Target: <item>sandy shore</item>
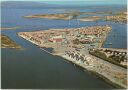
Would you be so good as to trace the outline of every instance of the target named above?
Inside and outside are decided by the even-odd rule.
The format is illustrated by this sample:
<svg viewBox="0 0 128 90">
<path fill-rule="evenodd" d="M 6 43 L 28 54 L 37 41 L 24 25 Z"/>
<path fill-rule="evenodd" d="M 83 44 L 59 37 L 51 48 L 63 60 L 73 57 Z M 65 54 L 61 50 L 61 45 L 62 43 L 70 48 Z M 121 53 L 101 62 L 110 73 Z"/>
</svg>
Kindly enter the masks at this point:
<svg viewBox="0 0 128 90">
<path fill-rule="evenodd" d="M 87 58 L 91 58 L 90 59 L 90 60 L 88 59 L 88 61 L 89 65 L 88 65 L 84 63 L 83 64 L 78 61 L 77 61 L 74 59 L 66 55 L 58 55 L 73 63 L 87 70 L 88 71 L 90 71 L 91 72 L 99 75 L 96 75 L 108 82 L 112 84 L 113 85 L 115 86 L 113 87 L 123 88 L 127 88 L 126 84 L 124 84 L 121 82 L 121 78 L 119 82 L 119 78 L 115 78 L 115 77 L 117 74 L 118 73 L 123 74 L 121 75 L 125 75 L 124 78 L 125 76 L 125 80 L 123 81 L 127 82 L 127 74 L 126 76 L 127 72 L 124 68 L 123 68 L 116 66 L 103 60 L 98 61 L 98 62 L 96 61 L 100 59 L 98 58 L 93 58 L 93 56 L 87 55 Z M 116 68 L 118 71 L 115 71 Z M 99 67 L 102 66 L 102 68 Z M 122 73 L 119 72 L 121 71 Z"/>
</svg>

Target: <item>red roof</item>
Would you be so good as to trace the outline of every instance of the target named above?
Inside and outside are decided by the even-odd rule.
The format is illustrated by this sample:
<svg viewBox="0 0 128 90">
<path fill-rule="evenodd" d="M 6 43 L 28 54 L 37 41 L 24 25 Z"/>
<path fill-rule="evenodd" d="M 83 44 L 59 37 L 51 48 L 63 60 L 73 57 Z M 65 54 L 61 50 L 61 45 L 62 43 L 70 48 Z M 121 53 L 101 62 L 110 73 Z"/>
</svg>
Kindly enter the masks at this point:
<svg viewBox="0 0 128 90">
<path fill-rule="evenodd" d="M 53 39 L 53 41 L 60 42 L 62 42 L 62 38 L 55 38 L 57 39 Z"/>
<path fill-rule="evenodd" d="M 50 42 L 54 42 L 52 41 L 58 42 L 62 42 L 62 38 L 56 38 L 52 39 L 49 39 Z"/>
</svg>

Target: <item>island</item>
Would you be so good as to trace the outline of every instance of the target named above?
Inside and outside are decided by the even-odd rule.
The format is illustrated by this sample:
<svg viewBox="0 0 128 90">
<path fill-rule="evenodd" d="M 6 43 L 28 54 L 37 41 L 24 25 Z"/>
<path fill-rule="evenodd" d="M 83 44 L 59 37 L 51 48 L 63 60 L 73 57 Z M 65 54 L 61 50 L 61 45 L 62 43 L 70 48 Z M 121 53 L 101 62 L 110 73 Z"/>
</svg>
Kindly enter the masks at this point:
<svg viewBox="0 0 128 90">
<path fill-rule="evenodd" d="M 77 12 L 63 13 L 49 14 L 40 14 L 32 15 L 24 16 L 24 18 L 44 18 L 48 19 L 61 20 L 67 20 L 76 19 L 79 17 L 77 16 L 84 15 L 91 15 L 93 16 L 88 16 L 79 18 L 78 20 L 83 21 L 95 21 L 102 20 L 116 22 L 123 23 L 127 23 L 127 12 L 123 12 L 123 10 L 121 13 L 121 11 L 118 13 L 114 13 L 114 14 L 111 12 Z M 98 16 L 95 14 L 101 14 L 106 16 Z"/>
<path fill-rule="evenodd" d="M 66 13 L 62 13 L 64 14 L 40 14 L 36 15 L 24 16 L 26 18 L 41 18 L 54 19 L 59 19 L 66 20 L 73 19 L 73 15 Z"/>
<path fill-rule="evenodd" d="M 15 30 L 19 28 L 21 28 L 17 26 L 15 27 L 1 27 L 0 30 Z"/>
<path fill-rule="evenodd" d="M 42 18 L 51 19 L 64 20 L 76 19 L 78 16 L 83 15 L 90 15 L 103 14 L 110 14 L 110 12 L 83 12 L 75 11 L 71 11 L 68 13 L 63 13 L 49 14 L 37 14 L 33 15 L 23 16 L 25 18 Z M 95 20 L 96 20 L 100 18 L 101 17 L 95 16 L 92 17 L 94 21 Z M 89 18 L 89 21 L 91 19 L 92 21 L 91 17 L 87 17 L 85 18 Z M 81 19 L 79 20 L 83 20 L 85 19 Z"/>
<path fill-rule="evenodd" d="M 102 26 L 93 26 L 77 28 L 73 28 L 55 29 L 44 30 L 29 32 L 19 32 L 18 35 L 19 36 L 31 42 L 36 45 L 42 50 L 43 50 L 52 55 L 56 55 L 62 57 L 66 60 L 75 64 L 100 77 L 105 80 L 105 81 L 110 83 L 116 87 L 120 88 L 126 88 L 127 86 L 127 69 L 119 65 L 123 65 L 125 64 L 122 64 L 126 62 L 125 58 L 127 54 L 126 55 L 126 51 L 119 52 L 121 51 L 119 50 L 118 49 L 118 54 L 116 55 L 115 52 L 110 50 L 108 53 L 108 49 L 104 48 L 102 48 L 102 46 L 106 39 L 109 33 L 111 32 L 112 28 L 112 27 L 108 25 L 104 25 Z M 112 61 L 109 61 L 103 58 L 98 56 L 98 55 L 102 55 L 101 53 L 105 53 L 103 55 L 106 54 L 110 59 L 111 57 Z M 45 48 L 53 48 L 53 52 L 52 53 L 46 50 Z M 120 56 L 124 56 L 120 58 L 125 60 L 116 60 L 114 61 L 114 57 L 119 58 Z M 95 53 L 97 54 L 94 53 L 97 49 L 102 52 Z M 110 51 L 112 52 L 110 56 L 109 53 Z M 111 63 L 113 62 L 117 62 L 115 63 Z M 117 56 L 112 56 L 115 55 Z"/>
<path fill-rule="evenodd" d="M 105 18 L 106 21 L 118 22 L 121 23 L 127 23 L 127 12 L 120 12 L 113 15 L 107 16 Z"/>
<path fill-rule="evenodd" d="M 78 20 L 82 21 L 97 21 L 102 19 L 104 17 L 96 16 L 90 16 L 86 17 L 83 17 Z"/>
<path fill-rule="evenodd" d="M 13 48 L 20 49 L 21 47 L 21 46 L 17 44 L 7 36 L 5 35 L 0 35 L 1 41 L 1 48 Z"/>
</svg>

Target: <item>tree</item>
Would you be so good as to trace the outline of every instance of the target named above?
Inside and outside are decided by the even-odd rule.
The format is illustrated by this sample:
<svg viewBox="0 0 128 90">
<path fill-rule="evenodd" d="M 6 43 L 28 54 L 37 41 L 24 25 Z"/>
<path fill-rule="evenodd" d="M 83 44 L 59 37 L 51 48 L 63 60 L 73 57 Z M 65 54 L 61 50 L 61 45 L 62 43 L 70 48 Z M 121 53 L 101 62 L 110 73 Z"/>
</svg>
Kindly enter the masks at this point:
<svg viewBox="0 0 128 90">
<path fill-rule="evenodd" d="M 75 39 L 74 41 L 73 39 L 73 44 L 80 44 L 80 43 L 79 39 Z"/>
</svg>

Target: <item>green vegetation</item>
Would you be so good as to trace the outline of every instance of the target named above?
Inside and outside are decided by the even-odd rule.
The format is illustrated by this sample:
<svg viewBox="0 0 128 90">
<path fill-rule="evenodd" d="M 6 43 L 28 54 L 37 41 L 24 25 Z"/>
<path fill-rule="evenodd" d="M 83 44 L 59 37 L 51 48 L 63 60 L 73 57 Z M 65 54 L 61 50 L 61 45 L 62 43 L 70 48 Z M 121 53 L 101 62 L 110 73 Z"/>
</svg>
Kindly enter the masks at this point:
<svg viewBox="0 0 128 90">
<path fill-rule="evenodd" d="M 74 41 L 73 39 L 73 44 L 78 44 L 76 45 L 80 44 L 80 43 L 79 39 L 75 39 Z"/>
<path fill-rule="evenodd" d="M 124 57 L 119 58 L 119 56 L 114 56 L 114 55 L 107 57 L 106 54 L 98 50 L 93 50 L 95 51 L 90 50 L 89 53 L 90 54 L 102 59 L 114 64 L 120 66 L 124 68 L 127 68 L 127 66 L 123 65 L 120 64 L 121 60 L 124 60 Z"/>
<path fill-rule="evenodd" d="M 5 35 L 1 35 L 1 48 L 15 48 L 20 49 L 22 47 L 17 44 L 7 36 Z"/>
</svg>

